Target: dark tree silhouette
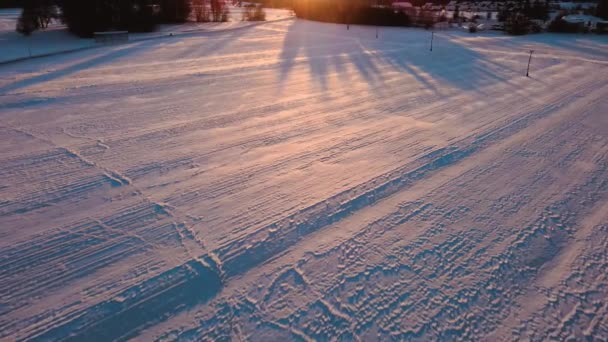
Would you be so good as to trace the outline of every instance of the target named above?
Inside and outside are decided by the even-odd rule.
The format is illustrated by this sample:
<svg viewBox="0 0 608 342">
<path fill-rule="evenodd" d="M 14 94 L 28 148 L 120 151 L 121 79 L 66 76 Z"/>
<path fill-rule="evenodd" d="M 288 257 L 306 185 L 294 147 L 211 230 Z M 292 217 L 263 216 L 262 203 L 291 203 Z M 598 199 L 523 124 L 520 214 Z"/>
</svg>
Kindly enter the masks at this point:
<svg viewBox="0 0 608 342">
<path fill-rule="evenodd" d="M 16 30 L 22 34 L 29 35 L 37 30 L 47 28 L 50 23 L 53 19 L 58 17 L 57 8 L 55 2 L 52 0 L 25 0 L 22 2 L 23 10 L 18 20 Z"/>
<path fill-rule="evenodd" d="M 538 0 L 531 5 L 529 3 L 524 9 L 523 14 L 532 19 L 537 19 L 545 21 L 549 19 L 549 6 L 547 2 Z"/>
<path fill-rule="evenodd" d="M 179 23 L 187 21 L 190 15 L 192 8 L 190 0 L 160 0 L 161 16 L 161 20 L 164 22 L 177 22 Z"/>
<path fill-rule="evenodd" d="M 371 7 L 368 1 L 360 0 L 337 0 L 333 1 L 321 0 L 294 0 L 293 8 L 297 17 L 307 19 L 325 22 L 329 22 L 347 24 L 377 25 L 392 26 L 411 26 L 411 20 L 409 16 L 402 11 L 396 11 L 390 8 Z"/>
<path fill-rule="evenodd" d="M 153 8 L 146 0 L 61 0 L 60 6 L 62 13 L 62 19 L 67 25 L 71 32 L 83 37 L 88 37 L 92 36 L 94 32 L 111 30 L 150 31 L 154 29 L 157 21 Z"/>
<path fill-rule="evenodd" d="M 596 8 L 596 16 L 600 17 L 604 19 L 608 19 L 608 0 L 599 0 L 598 4 Z"/>
<path fill-rule="evenodd" d="M 208 0 L 192 0 L 192 5 L 195 18 L 196 22 L 207 22 L 211 21 L 210 14 L 210 12 L 208 4 Z"/>
<path fill-rule="evenodd" d="M 4 0 L 0 1 L 0 8 L 19 8 L 23 7 L 23 0 Z"/>
</svg>

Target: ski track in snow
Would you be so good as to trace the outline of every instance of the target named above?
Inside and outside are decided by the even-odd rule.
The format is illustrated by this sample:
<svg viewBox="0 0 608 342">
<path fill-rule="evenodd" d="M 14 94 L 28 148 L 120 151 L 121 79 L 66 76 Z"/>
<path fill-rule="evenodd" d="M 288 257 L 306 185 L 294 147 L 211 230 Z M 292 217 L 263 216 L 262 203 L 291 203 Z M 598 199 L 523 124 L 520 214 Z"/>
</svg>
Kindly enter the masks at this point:
<svg viewBox="0 0 608 342">
<path fill-rule="evenodd" d="M 429 31 L 383 28 L 377 41 L 374 28 L 350 27 L 293 20 L 265 24 L 236 31 L 138 42 L 0 66 L 0 339 L 5 340 L 348 340 L 529 340 L 608 339 L 608 312 L 608 42 L 605 37 L 540 35 L 517 37 L 437 32 L 433 52 L 428 51 Z M 524 77 L 529 49 L 535 49 L 530 78 Z"/>
</svg>

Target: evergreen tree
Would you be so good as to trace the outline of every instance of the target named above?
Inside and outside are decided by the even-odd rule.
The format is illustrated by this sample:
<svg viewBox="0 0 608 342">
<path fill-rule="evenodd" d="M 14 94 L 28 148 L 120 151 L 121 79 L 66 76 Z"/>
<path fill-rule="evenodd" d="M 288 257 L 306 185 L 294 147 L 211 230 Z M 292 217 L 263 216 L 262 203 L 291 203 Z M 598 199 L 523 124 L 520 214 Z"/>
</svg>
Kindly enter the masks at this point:
<svg viewBox="0 0 608 342">
<path fill-rule="evenodd" d="M 161 20 L 164 22 L 170 22 L 172 23 L 177 22 L 181 23 L 187 21 L 190 15 L 192 8 L 190 0 L 160 0 L 161 14 Z"/>
<path fill-rule="evenodd" d="M 57 12 L 55 3 L 51 0 L 23 0 L 23 9 L 17 23 L 17 31 L 28 36 L 36 30 L 47 28 L 52 20 L 57 17 Z"/>
<path fill-rule="evenodd" d="M 150 31 L 154 29 L 156 23 L 156 19 L 152 8 L 146 0 L 62 0 L 60 4 L 62 12 L 62 19 L 71 32 L 83 37 L 91 37 L 94 32 L 113 30 L 146 31 Z"/>
<path fill-rule="evenodd" d="M 527 16 L 530 17 L 529 15 L 531 12 L 531 7 L 530 0 L 525 0 L 523 6 L 522 13 Z"/>
<path fill-rule="evenodd" d="M 497 16 L 497 20 L 500 22 L 506 22 L 510 15 L 510 10 L 508 9 L 504 6 L 502 6 L 498 12 Z"/>
<path fill-rule="evenodd" d="M 453 13 L 453 20 L 455 21 L 459 21 L 460 19 L 460 14 L 459 7 L 460 6 L 456 5 Z"/>
<path fill-rule="evenodd" d="M 549 19 L 549 7 L 547 1 L 541 2 L 541 0 L 537 0 L 531 5 L 525 6 L 523 10 L 523 14 L 532 19 L 537 19 L 545 21 Z"/>
<path fill-rule="evenodd" d="M 3 0 L 1 1 L 0 2 L 0 8 L 23 8 L 23 0 Z"/>
<path fill-rule="evenodd" d="M 122 10 L 127 14 L 127 22 L 125 26 L 131 32 L 149 32 L 155 30 L 156 26 L 158 23 L 159 19 L 155 11 L 155 8 L 153 4 L 149 4 L 149 0 L 131 0 L 130 8 L 126 8 Z M 129 3 L 129 0 L 124 2 Z"/>
<path fill-rule="evenodd" d="M 596 16 L 597 16 L 604 19 L 608 19 L 608 0 L 599 0 L 598 4 L 596 8 Z"/>
<path fill-rule="evenodd" d="M 38 22 L 36 19 L 34 14 L 35 10 L 32 6 L 34 1 L 28 1 L 28 3 L 24 5 L 22 12 L 18 20 L 16 29 L 18 32 L 28 36 L 34 32 L 35 30 L 39 29 Z"/>
<path fill-rule="evenodd" d="M 521 13 L 512 13 L 507 19 L 505 23 L 505 28 L 506 32 L 512 35 L 523 35 L 529 33 L 531 28 L 531 23 L 528 17 Z"/>
</svg>

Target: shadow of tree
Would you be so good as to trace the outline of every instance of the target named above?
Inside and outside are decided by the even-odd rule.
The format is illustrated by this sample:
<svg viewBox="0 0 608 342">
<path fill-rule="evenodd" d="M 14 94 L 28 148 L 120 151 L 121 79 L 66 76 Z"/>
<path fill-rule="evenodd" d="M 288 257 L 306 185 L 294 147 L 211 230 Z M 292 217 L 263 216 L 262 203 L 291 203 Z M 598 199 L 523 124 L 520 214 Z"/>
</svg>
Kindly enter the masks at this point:
<svg viewBox="0 0 608 342">
<path fill-rule="evenodd" d="M 352 64 L 367 81 L 371 83 L 379 72 L 363 46 L 353 37 L 346 35 L 342 37 L 336 35 L 320 32 L 308 31 L 310 23 L 304 20 L 297 20 L 289 26 L 284 38 L 280 59 L 279 81 L 282 86 L 297 64 L 308 65 L 310 75 L 320 86 L 324 90 L 328 89 L 327 83 L 329 75 L 334 73 L 343 78 L 348 64 Z"/>
<path fill-rule="evenodd" d="M 0 87 L 0 95 L 24 88 L 52 81 L 87 69 L 114 62 L 119 59 L 134 55 L 156 47 L 163 42 L 155 41 L 143 41 L 112 47 L 105 48 L 98 53 L 92 56 L 53 71 L 7 84 L 4 86 Z"/>
<path fill-rule="evenodd" d="M 287 28 L 280 57 L 279 81 L 282 87 L 297 65 L 308 66 L 310 75 L 320 86 L 324 90 L 328 90 L 327 79 L 331 73 L 337 73 L 339 78 L 350 67 L 354 67 L 358 74 L 370 84 L 376 84 L 380 87 L 384 79 L 383 70 L 388 67 L 408 73 L 427 88 L 438 94 L 441 87 L 454 87 L 462 90 L 483 92 L 483 87 L 499 82 L 509 83 L 508 78 L 502 75 L 514 73 L 508 66 L 492 60 L 461 43 L 454 41 L 449 34 L 435 34 L 433 52 L 429 51 L 430 31 L 408 28 L 382 28 L 379 38 L 375 39 L 375 27 L 350 26 L 350 30 L 346 30 L 339 25 L 318 24 L 314 27 L 328 28 L 322 32 L 312 29 L 309 21 L 297 20 Z"/>
<path fill-rule="evenodd" d="M 17 90 L 62 78 L 87 69 L 96 67 L 107 64 L 113 63 L 125 58 L 132 58 L 149 50 L 170 47 L 177 41 L 169 37 L 168 38 L 155 39 L 136 41 L 122 45 L 101 47 L 92 54 L 91 50 L 67 53 L 66 61 L 63 67 L 47 73 L 23 79 L 0 86 L 0 94 L 5 94 Z M 172 60 L 190 57 L 199 57 L 211 54 L 221 50 L 239 38 L 239 36 L 253 27 L 244 27 L 228 32 L 207 32 L 197 33 L 186 35 L 190 38 L 195 37 L 213 38 L 205 40 L 201 45 L 194 45 L 189 48 L 176 49 L 179 53 L 171 53 L 161 56 L 168 64 Z M 84 54 L 86 57 L 80 59 L 76 62 L 69 62 L 74 59 L 75 54 Z"/>
</svg>

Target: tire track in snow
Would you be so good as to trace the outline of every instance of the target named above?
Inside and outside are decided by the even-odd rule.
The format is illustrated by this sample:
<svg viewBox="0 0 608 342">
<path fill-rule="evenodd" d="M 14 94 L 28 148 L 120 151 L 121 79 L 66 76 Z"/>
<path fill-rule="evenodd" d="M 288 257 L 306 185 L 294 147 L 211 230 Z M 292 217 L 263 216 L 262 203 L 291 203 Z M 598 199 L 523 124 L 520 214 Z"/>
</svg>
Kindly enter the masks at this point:
<svg viewBox="0 0 608 342">
<path fill-rule="evenodd" d="M 404 181 L 403 174 L 397 179 L 373 188 L 369 192 L 359 191 L 360 195 L 342 202 L 341 203 L 335 198 L 331 198 L 317 207 L 314 206 L 306 210 L 321 210 L 316 212 L 302 212 L 311 215 L 302 217 L 292 216 L 266 228 L 270 231 L 266 240 L 258 238 L 259 234 L 243 238 L 244 243 L 252 243 L 253 247 L 244 245 L 230 245 L 224 249 L 229 253 L 237 251 L 237 258 L 230 254 L 222 254 L 222 249 L 217 253 L 223 264 L 223 268 L 229 277 L 243 273 L 257 265 L 279 255 L 285 249 L 307 235 L 323 227 L 347 216 L 363 207 L 374 203 L 374 199 L 365 196 L 379 194 L 378 198 L 383 198 L 395 192 L 384 193 L 380 192 L 392 185 L 397 186 L 398 191 L 409 184 L 409 180 Z M 426 164 L 406 175 L 415 179 L 420 179 L 437 170 L 454 164 L 470 155 L 511 136 L 525 128 L 531 123 L 548 115 L 570 101 L 578 95 L 573 93 L 572 98 L 564 98 L 559 103 L 547 106 L 541 111 L 532 111 L 526 116 L 512 122 L 506 126 L 502 126 L 488 133 L 480 135 L 464 143 L 465 148 L 452 147 L 437 151 L 426 156 Z M 328 213 L 322 211 L 331 202 L 339 202 L 340 207 L 329 207 Z M 406 214 L 405 218 L 400 218 L 396 224 L 402 223 L 413 217 Z M 423 333 L 425 330 L 418 330 L 413 336 Z M 261 255 L 267 259 L 253 259 Z M 401 188 L 394 183 L 405 183 Z M 244 250 L 237 250 L 240 246 L 244 246 Z M 413 210 L 414 216 L 420 211 Z M 350 197 L 354 193 L 348 193 Z M 429 207 L 423 207 L 422 211 Z M 237 267 L 236 272 L 233 267 Z"/>
<path fill-rule="evenodd" d="M 330 300 L 355 321 L 355 329 L 347 330 L 342 324 L 334 325 L 336 317 L 328 311 L 317 313 L 315 304 L 292 283 L 281 285 L 286 279 L 280 276 L 269 283 L 263 297 L 267 299 L 274 288 L 278 297 L 283 294 L 292 298 L 280 303 L 263 303 L 268 309 L 257 312 L 243 304 L 235 304 L 243 314 L 242 321 L 262 319 L 266 323 L 273 309 L 281 313 L 276 323 L 283 329 L 294 326 L 304 334 L 317 339 L 350 338 L 346 331 L 368 331 L 374 323 L 382 326 L 381 335 L 366 335 L 370 338 L 422 339 L 482 339 L 496 327 L 507 313 L 514 300 L 538 274 L 540 269 L 560 253 L 581 219 L 605 201 L 608 188 L 606 153 L 593 158 L 599 166 L 578 178 L 543 210 L 534 210 L 535 214 L 521 227 L 501 227 L 513 221 L 495 222 L 498 227 L 479 229 L 470 227 L 468 221 L 455 231 L 453 226 L 462 216 L 471 216 L 466 212 L 442 212 L 440 206 L 454 207 L 448 194 L 454 188 L 449 185 L 429 196 L 428 200 L 436 199 L 444 201 L 410 226 L 434 224 L 423 235 L 410 243 L 407 239 L 386 251 L 386 241 L 401 241 L 381 239 L 382 230 L 395 228 L 389 217 L 369 225 L 365 230 L 370 236 L 357 236 L 323 255 L 314 255 L 315 262 L 301 259 L 297 267 L 305 268 L 304 273 L 313 279 L 322 279 L 315 290 L 327 294 L 324 298 Z M 563 148 L 570 153 L 555 151 L 544 167 L 551 169 L 560 164 L 564 167 L 576 169 L 578 158 L 571 156 L 580 150 L 578 145 L 586 146 L 593 145 L 593 137 L 585 136 L 575 140 L 572 145 Z M 559 143 L 563 134 L 574 129 L 585 134 L 585 130 L 570 124 L 570 118 L 584 119 L 587 114 L 564 117 L 558 128 L 552 127 L 533 139 L 536 147 L 545 149 L 547 143 Z M 208 321 L 197 321 L 201 328 L 184 331 L 183 340 L 189 340 L 188 336 L 204 336 L 209 339 L 231 336 L 224 326 L 209 328 Z M 383 250 L 377 253 L 387 258 L 377 266 L 363 254 L 374 254 L 369 246 L 375 240 L 381 240 Z M 517 149 L 495 158 L 512 162 L 525 157 Z M 477 179 L 481 173 L 471 173 L 462 175 L 472 187 L 481 187 Z M 347 249 L 349 257 L 338 265 L 332 257 Z M 294 314 L 284 317 L 282 309 L 286 304 Z M 521 175 L 534 180 L 534 168 Z M 491 216 L 493 209 L 490 205 L 479 210 Z M 215 325 L 226 323 L 217 316 L 212 316 Z M 576 104 L 568 109 L 574 114 Z M 587 153 L 583 160 L 594 156 Z M 485 275 L 475 281 L 476 275 Z M 477 172 L 483 172 L 483 164 Z M 502 184 L 499 179 L 494 186 Z M 491 173 L 483 178 L 492 178 Z M 530 128 L 528 135 L 534 135 Z"/>
<path fill-rule="evenodd" d="M 261 263 L 277 255 L 307 235 L 354 213 L 361 208 L 371 205 L 407 187 L 417 180 L 426 177 L 431 173 L 454 164 L 488 146 L 496 143 L 514 134 L 527 126 L 532 122 L 549 115 L 564 105 L 570 102 L 587 89 L 583 89 L 557 103 L 546 106 L 543 110 L 532 112 L 506 125 L 464 141 L 433 151 L 422 157 L 413 165 L 407 165 L 391 172 L 375 178 L 359 186 L 352 188 L 293 214 L 237 241 L 220 248 L 217 253 L 222 261 L 224 270 L 231 276 L 243 273 Z"/>
<path fill-rule="evenodd" d="M 203 256 L 200 258 L 214 266 L 184 277 L 188 279 L 197 279 L 201 275 L 201 280 L 190 280 L 178 281 L 177 288 L 188 287 L 190 282 L 196 283 L 208 290 L 202 291 L 203 301 L 213 297 L 222 288 L 218 285 L 223 277 L 221 271 L 229 278 L 243 273 L 258 265 L 275 257 L 306 236 L 332 223 L 336 222 L 405 188 L 414 182 L 448 166 L 453 165 L 486 147 L 508 137 L 524 128 L 532 122 L 548 115 L 577 96 L 576 94 L 562 99 L 559 103 L 547 106 L 542 111 L 533 111 L 507 125 L 494 130 L 429 153 L 417 161 L 417 165 L 408 165 L 376 178 L 371 181 L 327 199 L 262 229 L 216 251 L 217 259 Z M 127 325 L 120 325 L 107 308 L 115 306 L 116 299 L 100 303 L 86 310 L 80 318 L 48 331 L 39 336 L 61 336 L 61 331 L 70 330 L 87 337 L 90 332 L 112 331 L 111 337 L 129 336 L 157 321 L 145 320 Z M 125 301 L 120 307 L 118 318 L 135 313 L 141 315 L 145 312 L 156 312 L 157 301 L 145 298 L 162 294 L 165 290 L 149 285 L 150 293 L 145 292 L 142 296 Z M 177 296 L 160 308 L 168 313 L 179 312 L 182 302 L 186 297 Z M 190 268 L 186 264 L 162 274 L 158 277 L 168 277 L 174 273 L 182 274 L 182 270 Z M 150 285 L 160 280 L 156 278 L 150 280 Z M 119 298 L 126 297 L 120 294 Z"/>
<path fill-rule="evenodd" d="M 498 129 L 487 136 L 476 133 L 477 138 L 458 142 L 447 147 L 426 155 L 416 162 L 374 179 L 376 184 L 366 183 L 361 186 L 346 190 L 333 197 L 298 211 L 287 218 L 261 228 L 269 233 L 261 231 L 239 237 L 231 246 L 245 249 L 230 251 L 227 246 L 220 249 L 226 262 L 219 255 L 219 261 L 211 255 L 201 258 L 209 267 L 188 262 L 159 275 L 122 292 L 112 300 L 108 300 L 63 318 L 52 330 L 44 332 L 45 326 L 38 330 L 35 335 L 41 338 L 63 336 L 71 329 L 81 336 L 92 337 L 91 332 L 95 332 L 107 338 L 122 338 L 133 336 L 138 330 L 164 319 L 163 314 L 172 315 L 188 308 L 189 297 L 180 295 L 181 292 L 196 296 L 190 286 L 200 286 L 206 289 L 197 299 L 203 302 L 221 289 L 222 267 L 229 266 L 226 270 L 238 275 L 284 252 L 313 232 L 321 230 L 330 223 L 340 220 L 405 188 L 414 182 L 428 176 L 448 166 L 453 165 L 527 125 L 534 119 L 529 117 L 527 121 L 518 122 L 502 131 Z M 254 260 L 252 265 L 246 263 L 243 269 L 237 264 L 238 258 L 244 258 L 256 251 L 246 248 L 260 248 L 264 249 L 260 260 Z M 332 313 L 331 306 L 318 303 L 318 308 L 323 315 L 340 316 Z M 464 248 L 453 239 L 443 247 L 449 249 Z M 120 322 L 133 315 L 142 317 L 138 320 L 127 322 Z M 262 238 L 257 241 L 243 241 L 250 238 Z M 162 303 L 163 297 L 174 298 Z M 112 316 L 112 310 L 117 310 L 116 318 Z M 488 125 L 496 125 L 493 119 Z M 153 312 L 159 316 L 152 317 Z M 539 115 L 549 115 L 543 112 Z M 465 294 L 461 299 L 467 299 Z"/>
</svg>

